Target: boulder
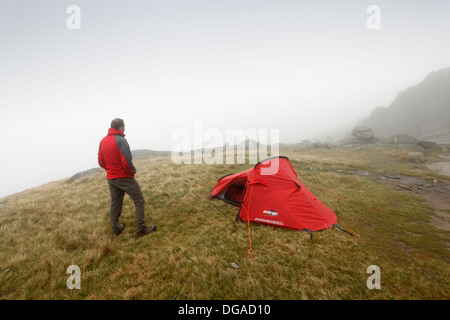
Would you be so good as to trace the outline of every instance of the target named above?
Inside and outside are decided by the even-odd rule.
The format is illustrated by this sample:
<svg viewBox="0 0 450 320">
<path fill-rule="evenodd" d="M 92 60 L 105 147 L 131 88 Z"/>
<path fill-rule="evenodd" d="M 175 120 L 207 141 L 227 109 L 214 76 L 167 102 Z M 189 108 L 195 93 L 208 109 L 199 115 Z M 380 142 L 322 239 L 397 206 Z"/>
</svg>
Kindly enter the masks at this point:
<svg viewBox="0 0 450 320">
<path fill-rule="evenodd" d="M 230 266 L 231 266 L 231 268 L 235 269 L 239 269 L 240 268 L 238 264 L 234 262 L 232 262 Z"/>
<path fill-rule="evenodd" d="M 350 134 L 359 140 L 361 141 L 368 142 L 372 141 L 375 139 L 375 135 L 374 134 L 373 129 L 366 127 L 355 127 Z"/>
<path fill-rule="evenodd" d="M 436 143 L 431 141 L 419 141 L 417 144 L 423 148 L 423 149 L 428 150 L 432 150 L 439 151 L 441 150 L 440 146 Z"/>
</svg>

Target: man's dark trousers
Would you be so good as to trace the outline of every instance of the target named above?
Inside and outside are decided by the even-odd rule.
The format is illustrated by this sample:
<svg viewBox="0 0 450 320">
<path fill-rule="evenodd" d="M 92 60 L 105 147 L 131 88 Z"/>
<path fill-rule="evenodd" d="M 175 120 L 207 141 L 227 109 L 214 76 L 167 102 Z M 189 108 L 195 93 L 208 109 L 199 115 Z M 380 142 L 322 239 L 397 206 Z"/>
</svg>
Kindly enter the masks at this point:
<svg viewBox="0 0 450 320">
<path fill-rule="evenodd" d="M 116 179 L 108 179 L 109 188 L 111 197 L 110 214 L 111 227 L 114 233 L 118 233 L 119 219 L 122 211 L 123 201 L 126 192 L 134 202 L 135 206 L 135 210 L 136 232 L 139 233 L 145 230 L 146 226 L 145 219 L 144 221 L 145 201 L 142 192 L 138 183 L 135 178 L 121 178 Z"/>
</svg>

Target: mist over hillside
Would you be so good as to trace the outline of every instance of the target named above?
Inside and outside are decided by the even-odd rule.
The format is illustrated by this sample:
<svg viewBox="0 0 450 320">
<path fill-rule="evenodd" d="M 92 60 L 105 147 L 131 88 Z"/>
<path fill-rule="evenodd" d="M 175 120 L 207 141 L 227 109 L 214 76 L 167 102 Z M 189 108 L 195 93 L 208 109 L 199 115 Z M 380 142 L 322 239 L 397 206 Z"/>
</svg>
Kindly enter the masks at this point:
<svg viewBox="0 0 450 320">
<path fill-rule="evenodd" d="M 359 125 L 373 129 L 375 136 L 380 137 L 386 137 L 395 134 L 408 134 L 418 138 L 443 143 L 450 141 L 450 67 L 432 72 L 420 83 L 399 92 L 397 96 L 391 104 L 387 107 L 378 107 L 373 110 L 368 118 L 362 121 Z"/>
</svg>

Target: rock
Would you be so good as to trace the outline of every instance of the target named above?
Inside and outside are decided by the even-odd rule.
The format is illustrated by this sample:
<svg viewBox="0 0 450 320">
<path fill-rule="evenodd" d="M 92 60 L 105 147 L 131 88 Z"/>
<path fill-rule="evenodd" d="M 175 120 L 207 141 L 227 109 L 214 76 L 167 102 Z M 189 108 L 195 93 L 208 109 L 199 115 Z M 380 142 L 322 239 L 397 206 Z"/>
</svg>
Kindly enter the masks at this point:
<svg viewBox="0 0 450 320">
<path fill-rule="evenodd" d="M 386 178 L 393 179 L 401 179 L 401 177 L 400 176 L 392 175 L 385 175 Z"/>
<path fill-rule="evenodd" d="M 412 188 L 412 186 L 400 183 L 401 184 L 397 184 L 397 187 L 403 189 L 407 190 L 411 190 Z"/>
<path fill-rule="evenodd" d="M 406 134 L 395 134 L 383 139 L 384 142 L 396 144 L 415 144 L 415 146 L 418 142 L 417 139 L 413 136 Z"/>
<path fill-rule="evenodd" d="M 350 134 L 356 138 L 361 141 L 367 141 L 365 142 L 373 141 L 375 137 L 373 130 L 373 129 L 366 127 L 355 127 Z"/>
<path fill-rule="evenodd" d="M 239 269 L 240 268 L 239 265 L 234 262 L 231 263 L 231 268 L 235 269 Z"/>
<path fill-rule="evenodd" d="M 450 162 L 435 162 L 427 165 L 428 169 L 435 171 L 439 174 L 442 175 L 449 176 L 450 178 Z"/>
<path fill-rule="evenodd" d="M 439 154 L 438 157 L 445 160 L 450 160 L 450 156 L 444 155 Z"/>
<path fill-rule="evenodd" d="M 442 126 L 440 129 L 435 127 L 434 129 L 439 129 L 429 134 L 423 135 L 421 136 L 422 140 L 427 141 L 431 141 L 437 143 L 437 144 L 448 145 L 448 144 L 450 140 L 450 126 L 446 125 L 446 126 L 442 128 Z M 446 117 L 442 117 L 443 119 L 448 118 L 448 115 L 444 116 Z M 447 109 L 446 107 L 444 110 Z"/>
<path fill-rule="evenodd" d="M 387 108 L 379 107 L 373 110 L 369 118 L 363 121 L 358 125 L 371 127 L 377 137 L 383 137 L 398 133 L 403 133 L 412 135 L 416 137 L 424 137 L 421 139 L 442 143 L 446 143 L 441 141 L 449 141 L 450 134 L 448 134 L 449 130 L 450 108 L 449 109 L 450 93 L 449 87 L 450 79 L 450 66 L 446 68 L 432 72 L 421 82 L 413 85 L 400 91 L 392 102 Z"/>
<path fill-rule="evenodd" d="M 101 168 L 93 168 L 88 170 L 80 172 L 74 175 L 70 178 L 68 182 L 71 183 L 75 182 L 76 181 L 83 177 L 94 175 L 98 173 L 103 172 L 103 169 Z"/>
<path fill-rule="evenodd" d="M 441 149 L 441 148 L 437 143 L 429 141 L 419 141 L 417 144 L 421 147 L 426 150 L 431 150 L 440 151 Z"/>
</svg>

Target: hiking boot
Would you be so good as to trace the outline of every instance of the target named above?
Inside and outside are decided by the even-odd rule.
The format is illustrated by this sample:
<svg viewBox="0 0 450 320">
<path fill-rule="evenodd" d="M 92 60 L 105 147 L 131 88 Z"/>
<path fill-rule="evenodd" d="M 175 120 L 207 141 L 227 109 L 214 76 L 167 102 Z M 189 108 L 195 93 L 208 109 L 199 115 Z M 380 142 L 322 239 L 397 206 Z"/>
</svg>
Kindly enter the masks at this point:
<svg viewBox="0 0 450 320">
<path fill-rule="evenodd" d="M 158 226 L 154 225 L 150 227 L 145 227 L 145 229 L 141 231 L 136 234 L 136 238 L 138 238 L 151 233 L 155 231 L 156 231 L 157 227 Z"/>
<path fill-rule="evenodd" d="M 113 233 L 117 236 L 121 234 L 120 233 L 124 230 L 125 226 L 124 224 L 120 224 L 118 225 L 116 230 L 113 229 Z"/>
</svg>

